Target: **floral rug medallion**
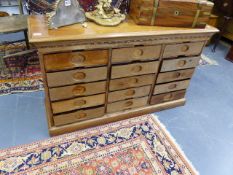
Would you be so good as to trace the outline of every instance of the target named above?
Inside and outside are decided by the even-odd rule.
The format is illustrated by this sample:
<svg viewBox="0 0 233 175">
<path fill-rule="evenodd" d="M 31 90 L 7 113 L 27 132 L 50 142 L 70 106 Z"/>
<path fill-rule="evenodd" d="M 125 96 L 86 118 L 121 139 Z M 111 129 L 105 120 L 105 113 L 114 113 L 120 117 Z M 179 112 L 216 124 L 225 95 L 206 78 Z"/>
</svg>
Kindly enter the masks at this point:
<svg viewBox="0 0 233 175">
<path fill-rule="evenodd" d="M 28 145 L 21 146 L 0 151 L 0 175 L 4 174 L 41 175 L 181 175 L 185 175 L 198 174 L 163 126 L 154 115 L 147 115 L 139 117 L 84 130 L 79 131 L 69 134 L 63 135 Z"/>
</svg>

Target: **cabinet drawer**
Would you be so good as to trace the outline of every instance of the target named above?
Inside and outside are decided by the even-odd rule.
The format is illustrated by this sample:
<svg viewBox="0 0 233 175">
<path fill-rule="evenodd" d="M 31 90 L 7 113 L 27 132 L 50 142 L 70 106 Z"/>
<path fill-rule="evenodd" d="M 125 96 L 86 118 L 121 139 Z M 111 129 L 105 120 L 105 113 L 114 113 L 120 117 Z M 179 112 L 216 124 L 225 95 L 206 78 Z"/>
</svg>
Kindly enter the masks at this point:
<svg viewBox="0 0 233 175">
<path fill-rule="evenodd" d="M 155 75 L 151 74 L 149 75 L 136 76 L 134 77 L 124 78 L 112 80 L 110 82 L 110 91 L 120 90 L 134 87 L 138 87 L 146 85 L 148 85 L 152 84 L 155 79 Z"/>
<path fill-rule="evenodd" d="M 50 88 L 49 91 L 51 101 L 61 100 L 66 99 L 72 98 L 80 96 L 84 96 L 103 93 L 106 91 L 106 82 L 104 81 L 100 82 L 91 83 L 83 84 L 79 84 L 71 86 L 60 87 L 58 88 Z"/>
<path fill-rule="evenodd" d="M 105 94 L 98 94 L 100 95 L 95 95 L 91 96 L 76 98 L 77 99 L 68 100 L 57 102 L 52 102 L 52 107 L 54 115 L 55 114 L 70 111 L 78 109 L 80 109 L 94 106 L 103 105 L 105 102 Z"/>
<path fill-rule="evenodd" d="M 101 67 L 99 68 L 82 69 L 70 70 L 72 71 L 67 71 L 52 73 L 47 73 L 48 86 L 51 87 L 61 86 L 74 84 L 77 83 L 90 82 L 94 81 L 105 80 L 107 77 L 107 67 Z"/>
<path fill-rule="evenodd" d="M 185 70 L 174 71 L 172 72 L 159 73 L 157 81 L 157 83 L 163 83 L 173 81 L 185 79 L 187 79 L 191 78 L 193 74 L 195 69 L 187 69 Z"/>
<path fill-rule="evenodd" d="M 169 83 L 163 84 L 159 84 L 155 86 L 153 94 L 156 95 L 156 94 L 160 94 L 168 92 L 181 90 L 186 89 L 188 88 L 190 81 L 191 80 L 183 80 L 185 81 L 180 81 Z"/>
<path fill-rule="evenodd" d="M 54 119 L 54 122 L 55 126 L 58 126 L 72 123 L 81 121 L 86 120 L 93 118 L 95 118 L 103 116 L 105 113 L 105 109 L 104 107 L 100 107 L 98 108 L 82 110 L 79 110 L 75 112 L 67 113 L 68 114 L 55 115 L 53 119 Z"/>
<path fill-rule="evenodd" d="M 200 55 L 205 43 L 203 42 L 195 42 L 193 43 L 186 43 L 176 44 L 166 45 L 165 48 L 163 55 L 163 58 L 168 58 L 182 56 L 191 56 Z"/>
<path fill-rule="evenodd" d="M 123 111 L 123 110 L 135 108 L 145 106 L 147 105 L 148 97 L 144 97 L 142 98 L 132 99 L 130 100 L 122 101 L 111 103 L 107 105 L 107 112 L 110 113 L 119 111 Z"/>
<path fill-rule="evenodd" d="M 115 63 L 128 62 L 138 60 L 155 60 L 159 58 L 161 50 L 161 45 L 158 45 L 154 46 L 149 46 L 137 47 L 129 48 L 113 49 L 112 54 L 112 62 Z"/>
<path fill-rule="evenodd" d="M 133 88 L 125 90 L 118 91 L 112 92 L 109 93 L 108 98 L 108 102 L 113 102 L 127 99 L 139 97 L 148 96 L 150 92 L 151 86 L 149 85 L 150 86 L 146 86 L 138 88 Z"/>
<path fill-rule="evenodd" d="M 181 99 L 185 97 L 185 90 L 180 90 L 182 91 L 177 91 L 163 94 L 152 96 L 150 104 L 153 105 L 162 103 L 175 100 Z"/>
<path fill-rule="evenodd" d="M 132 76 L 146 74 L 157 73 L 158 71 L 159 62 L 157 61 L 153 61 L 155 62 L 139 63 L 125 65 L 115 66 L 112 67 L 112 71 L 111 78 L 118 78 Z"/>
<path fill-rule="evenodd" d="M 45 55 L 44 58 L 45 67 L 46 71 L 56 71 L 74 68 L 79 67 L 88 67 L 102 65 L 107 65 L 108 61 L 108 50 L 98 50 L 94 51 L 89 51 L 71 52 L 61 53 Z"/>
<path fill-rule="evenodd" d="M 192 68 L 196 67 L 199 63 L 200 58 L 199 56 L 197 57 L 192 57 L 176 59 L 168 60 L 164 60 L 162 65 L 161 72 L 165 72 L 170 71 L 182 69 Z"/>
</svg>

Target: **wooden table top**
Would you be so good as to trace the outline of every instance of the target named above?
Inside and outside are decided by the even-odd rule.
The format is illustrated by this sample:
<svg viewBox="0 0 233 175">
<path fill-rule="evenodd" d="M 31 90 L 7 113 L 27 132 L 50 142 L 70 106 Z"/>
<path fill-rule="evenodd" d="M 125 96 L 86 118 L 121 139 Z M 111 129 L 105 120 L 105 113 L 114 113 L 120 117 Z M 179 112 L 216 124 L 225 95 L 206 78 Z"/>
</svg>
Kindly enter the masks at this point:
<svg viewBox="0 0 233 175">
<path fill-rule="evenodd" d="M 38 15 L 36 16 L 29 16 L 28 21 L 29 41 L 33 43 L 47 42 L 64 41 L 80 40 L 93 39 L 114 38 L 126 37 L 133 36 L 131 37 L 144 36 L 167 35 L 187 34 L 202 33 L 215 33 L 219 31 L 215 28 L 208 25 L 205 29 L 198 29 L 180 28 L 168 27 L 148 26 L 144 26 L 135 24 L 132 19 L 128 18 L 125 22 L 115 27 L 106 27 L 98 25 L 92 22 L 87 22 L 87 28 L 83 28 L 81 24 L 76 24 L 64 27 L 57 29 L 49 30 L 47 25 L 47 21 L 45 17 L 46 16 Z"/>
<path fill-rule="evenodd" d="M 29 16 L 25 15 L 13 15 L 15 16 L 0 17 L 0 34 L 11 33 L 19 32 L 20 31 L 27 30 L 28 25 L 27 24 L 27 17 Z"/>
</svg>

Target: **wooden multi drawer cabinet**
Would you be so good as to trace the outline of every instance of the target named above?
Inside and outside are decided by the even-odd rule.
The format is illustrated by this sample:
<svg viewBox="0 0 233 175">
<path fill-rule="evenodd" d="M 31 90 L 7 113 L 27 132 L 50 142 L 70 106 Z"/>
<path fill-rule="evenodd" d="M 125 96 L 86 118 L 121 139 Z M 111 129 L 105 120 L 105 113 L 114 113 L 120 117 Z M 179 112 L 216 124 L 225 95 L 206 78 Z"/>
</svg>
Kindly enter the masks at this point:
<svg viewBox="0 0 233 175">
<path fill-rule="evenodd" d="M 45 98 L 49 131 L 51 135 L 56 135 L 119 120 L 174 107 L 184 105 L 185 101 L 185 92 L 189 85 L 192 76 L 199 61 L 202 50 L 208 40 L 217 30 L 209 26 L 204 29 L 165 28 L 150 26 L 138 26 L 130 19 L 116 27 L 107 27 L 99 26 L 93 23 L 88 23 L 87 29 L 78 24 L 54 30 L 48 30 L 46 21 L 43 16 L 30 16 L 28 21 L 30 42 L 37 46 L 40 59 L 41 67 L 43 74 L 46 97 Z"/>
</svg>

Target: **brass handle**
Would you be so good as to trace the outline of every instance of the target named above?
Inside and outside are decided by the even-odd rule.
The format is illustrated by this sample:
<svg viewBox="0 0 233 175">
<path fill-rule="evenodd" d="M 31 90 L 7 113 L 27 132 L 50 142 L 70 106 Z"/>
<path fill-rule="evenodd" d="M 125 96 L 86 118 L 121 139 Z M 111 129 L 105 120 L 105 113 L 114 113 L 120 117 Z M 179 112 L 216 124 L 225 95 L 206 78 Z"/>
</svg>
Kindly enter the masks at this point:
<svg viewBox="0 0 233 175">
<path fill-rule="evenodd" d="M 131 101 L 127 101 L 125 104 L 126 107 L 132 106 L 133 104 L 133 102 Z"/>
<path fill-rule="evenodd" d="M 75 117 L 78 119 L 81 119 L 86 117 L 88 115 L 84 112 L 82 112 L 78 113 Z"/>
<path fill-rule="evenodd" d="M 168 89 L 175 89 L 177 86 L 177 84 L 172 84 L 168 86 Z"/>
<path fill-rule="evenodd" d="M 129 90 L 124 94 L 127 96 L 131 96 L 135 95 L 136 91 L 134 90 Z"/>
<path fill-rule="evenodd" d="M 174 74 L 176 78 L 179 78 L 181 75 L 181 73 L 179 72 L 177 72 Z"/>
<path fill-rule="evenodd" d="M 163 100 L 165 101 L 169 101 L 173 99 L 173 94 L 168 94 L 164 96 Z"/>
<path fill-rule="evenodd" d="M 86 78 L 86 74 L 82 72 L 78 72 L 74 74 L 73 77 L 74 79 L 78 80 L 82 80 Z"/>
<path fill-rule="evenodd" d="M 71 61 L 73 64 L 78 64 L 83 63 L 86 59 L 86 57 L 84 55 L 80 54 L 78 55 L 76 55 L 72 56 Z"/>
<path fill-rule="evenodd" d="M 140 72 L 142 70 L 142 66 L 138 65 L 133 67 L 132 67 L 131 71 L 134 72 Z"/>
<path fill-rule="evenodd" d="M 187 45 L 183 45 L 181 48 L 182 53 L 183 52 L 187 52 L 189 50 L 189 46 Z"/>
<path fill-rule="evenodd" d="M 82 106 L 86 104 L 86 101 L 84 100 L 78 100 L 74 102 L 74 105 L 77 106 Z"/>
<path fill-rule="evenodd" d="M 135 57 L 139 57 L 143 55 L 143 53 L 144 53 L 142 49 L 136 49 L 133 53 L 133 54 Z"/>
<path fill-rule="evenodd" d="M 80 95 L 84 93 L 85 91 L 86 93 L 86 88 L 82 86 L 77 86 L 75 87 L 74 87 L 72 92 L 73 92 L 74 95 Z"/>
<path fill-rule="evenodd" d="M 138 83 L 139 80 L 137 78 L 133 78 L 129 81 L 132 82 L 134 84 Z"/>
<path fill-rule="evenodd" d="M 185 66 L 186 62 L 187 64 L 186 60 L 180 60 L 180 62 L 179 60 L 177 64 L 180 68 L 181 67 Z"/>
</svg>

